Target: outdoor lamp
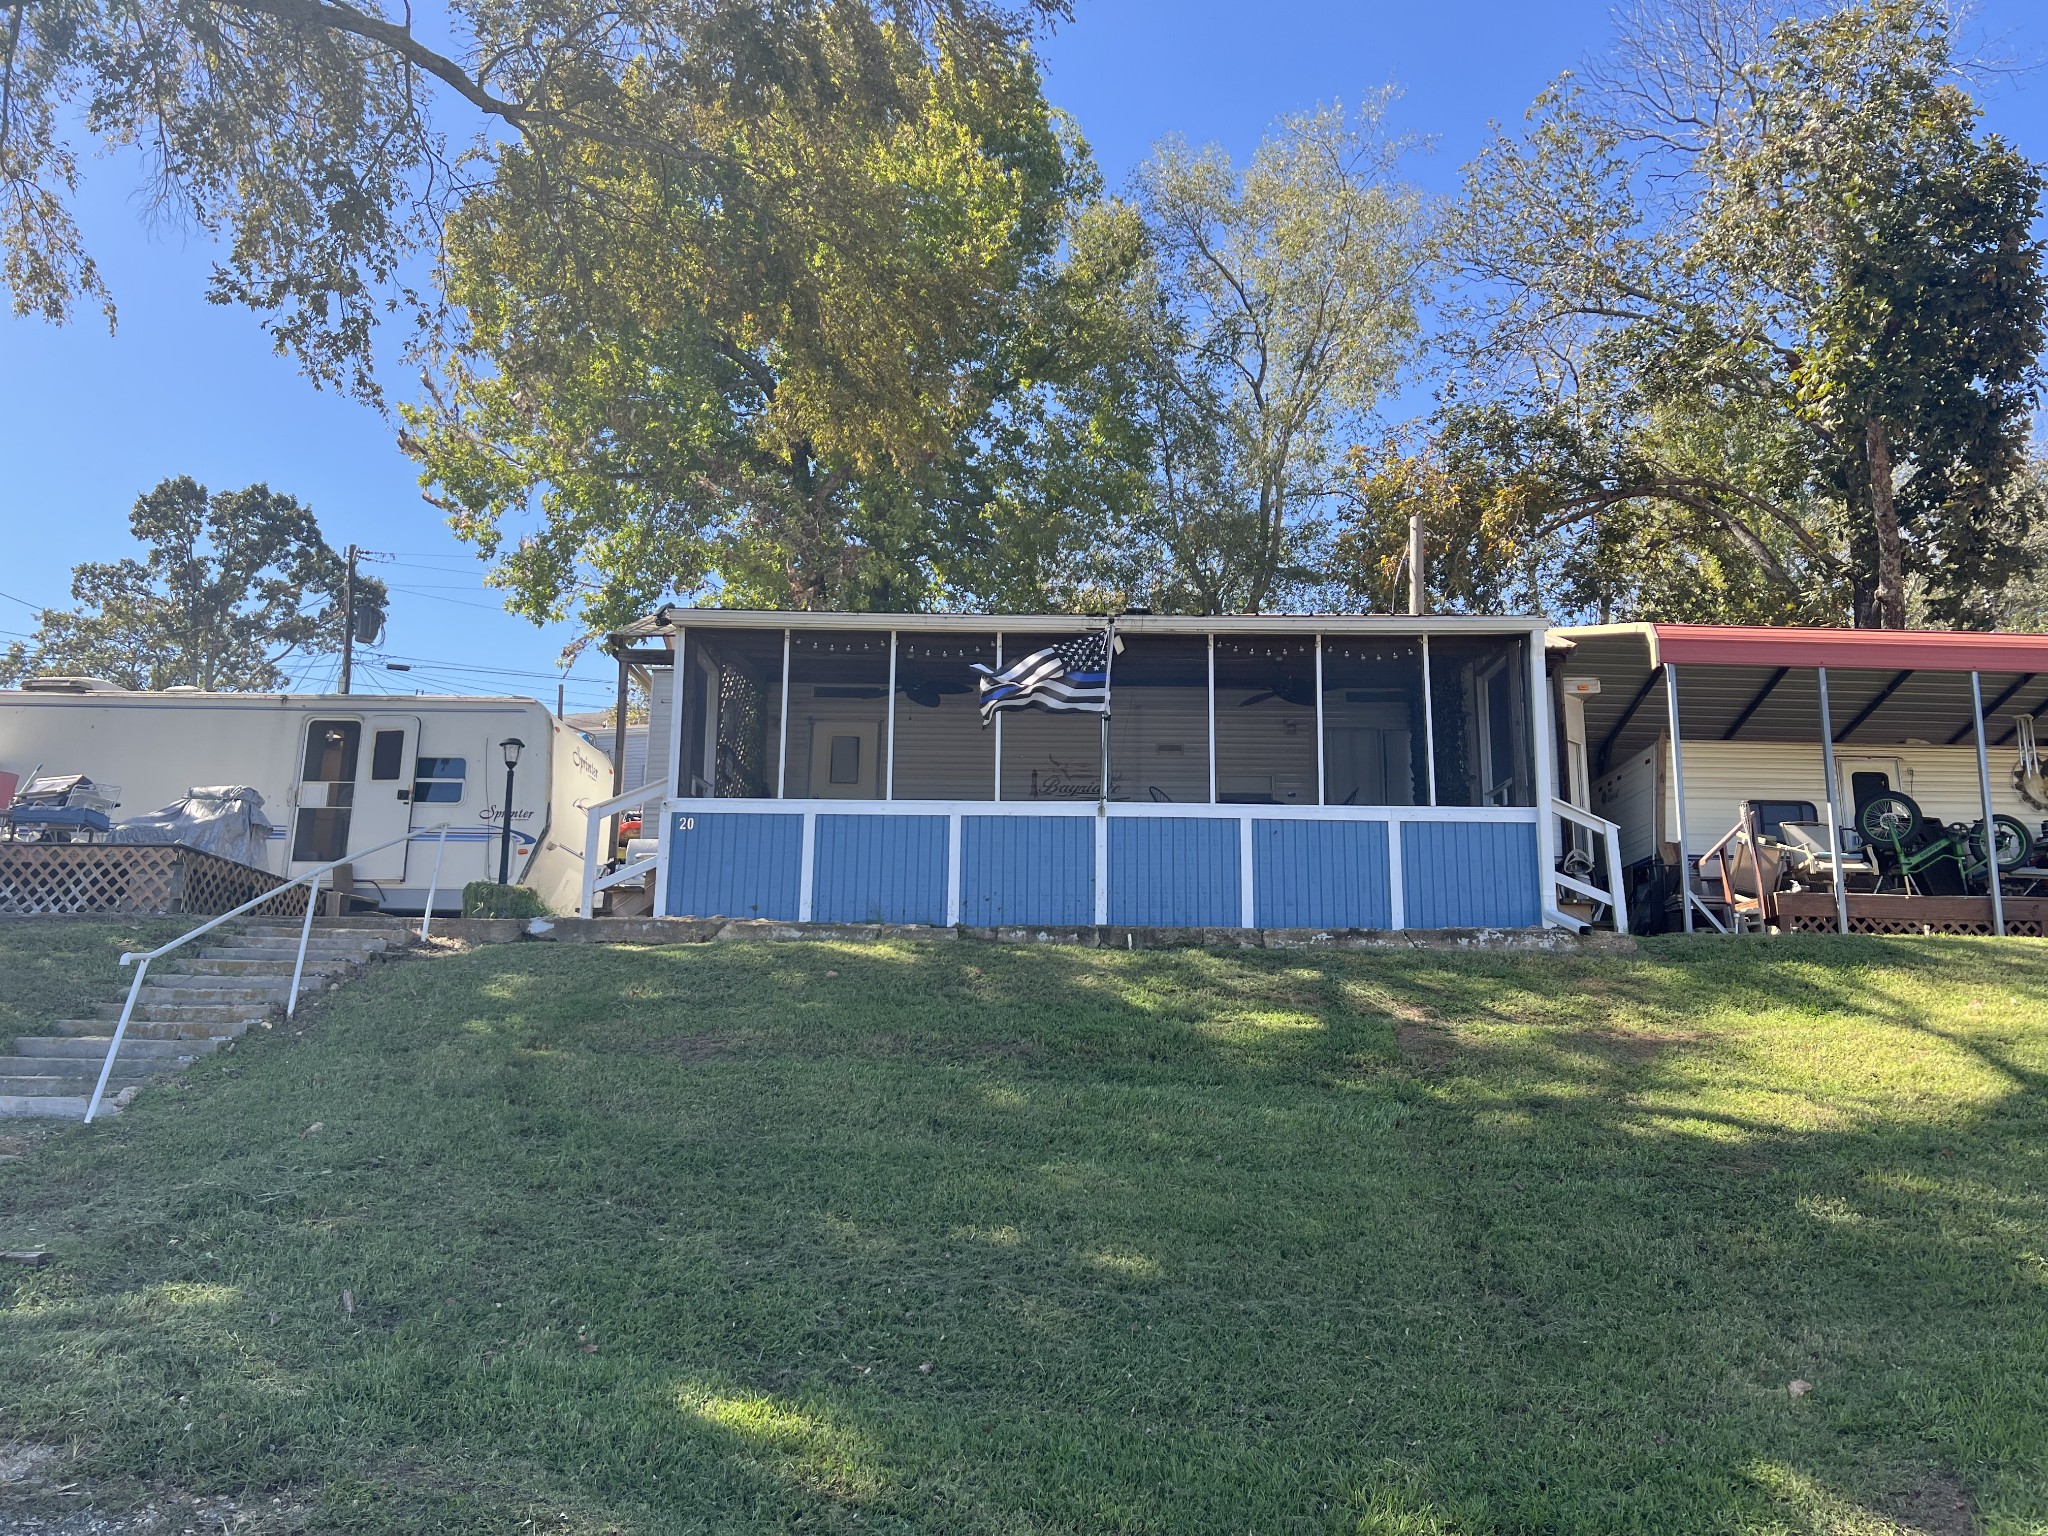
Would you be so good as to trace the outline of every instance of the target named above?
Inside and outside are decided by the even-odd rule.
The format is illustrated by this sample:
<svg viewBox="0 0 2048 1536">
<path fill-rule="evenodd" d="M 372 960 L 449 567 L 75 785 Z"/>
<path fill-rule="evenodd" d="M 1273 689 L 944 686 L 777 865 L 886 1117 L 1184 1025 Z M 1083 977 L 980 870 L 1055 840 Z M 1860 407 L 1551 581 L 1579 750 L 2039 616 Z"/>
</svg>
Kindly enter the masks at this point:
<svg viewBox="0 0 2048 1536">
<path fill-rule="evenodd" d="M 515 737 L 505 739 L 499 743 L 506 767 L 505 795 L 501 817 L 501 846 L 498 882 L 501 886 L 509 884 L 512 826 L 513 791 L 516 766 L 524 746 L 524 742 Z"/>
</svg>

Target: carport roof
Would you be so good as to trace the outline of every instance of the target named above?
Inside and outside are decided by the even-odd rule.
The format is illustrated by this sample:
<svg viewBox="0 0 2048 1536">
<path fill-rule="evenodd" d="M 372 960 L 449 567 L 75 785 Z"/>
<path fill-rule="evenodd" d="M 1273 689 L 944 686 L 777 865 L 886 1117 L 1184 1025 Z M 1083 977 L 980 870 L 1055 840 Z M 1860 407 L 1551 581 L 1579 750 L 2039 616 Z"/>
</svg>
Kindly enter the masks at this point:
<svg viewBox="0 0 2048 1536">
<path fill-rule="evenodd" d="M 1551 630 L 1550 642 L 1571 647 L 1561 671 L 1600 679 L 1601 693 L 1584 698 L 1588 747 L 1597 773 L 1660 737 L 1667 725 L 1659 668 L 1673 666 L 1679 682 L 1682 733 L 1686 740 L 1819 742 L 1820 722 L 1817 667 L 1829 668 L 1829 697 L 1836 744 L 1965 744 L 1973 731 L 1968 672 L 1980 673 L 1991 745 L 2012 739 L 2011 715 L 2048 713 L 2048 635 L 1636 624 Z"/>
</svg>

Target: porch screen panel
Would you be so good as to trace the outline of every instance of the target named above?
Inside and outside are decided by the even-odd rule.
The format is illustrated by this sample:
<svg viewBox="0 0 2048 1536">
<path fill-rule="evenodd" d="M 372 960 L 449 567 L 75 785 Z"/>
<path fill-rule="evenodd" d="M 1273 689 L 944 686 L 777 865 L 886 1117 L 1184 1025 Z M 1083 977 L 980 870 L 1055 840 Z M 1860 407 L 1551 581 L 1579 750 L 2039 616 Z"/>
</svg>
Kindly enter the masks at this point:
<svg viewBox="0 0 2048 1536">
<path fill-rule="evenodd" d="M 1124 652 L 1116 657 L 1112 672 L 1111 799 L 1144 802 L 1204 803 L 1208 798 L 1208 749 L 1207 640 L 1202 637 L 1126 635 Z"/>
<path fill-rule="evenodd" d="M 1530 806 L 1534 804 L 1534 765 L 1529 701 L 1527 640 L 1523 637 L 1432 637 L 1430 644 L 1431 698 L 1436 756 L 1437 804 L 1449 806 Z"/>
<path fill-rule="evenodd" d="M 1004 712 L 1001 798 L 1006 802 L 1028 802 L 1096 800 L 1101 778 L 1101 731 L 1099 714 L 1050 713 L 1033 707 Z M 1011 661 L 1044 643 L 1036 636 L 1006 636 L 1005 659 Z M 1112 695 L 1120 684 L 1112 671 Z"/>
<path fill-rule="evenodd" d="M 1314 640 L 1294 637 L 1219 635 L 1216 641 L 1216 752 L 1218 800 L 1227 804 L 1315 805 L 1318 798 L 1318 780 Z"/>
<path fill-rule="evenodd" d="M 682 675 L 683 761 L 679 779 L 684 797 L 774 798 L 782 683 L 782 630 L 736 631 L 689 628 L 684 635 Z"/>
<path fill-rule="evenodd" d="M 1328 804 L 1410 806 L 1428 803 L 1427 737 L 1420 642 L 1416 639 L 1326 636 L 1323 649 L 1325 791 Z"/>
<path fill-rule="evenodd" d="M 981 725 L 974 664 L 994 665 L 997 653 L 994 633 L 933 636 L 899 635 L 894 712 L 896 743 L 894 761 L 894 798 L 898 800 L 942 800 L 989 801 L 994 773 L 995 731 Z"/>
<path fill-rule="evenodd" d="M 885 785 L 885 755 L 888 745 L 890 636 L 886 631 L 844 632 L 797 629 L 793 634 L 790 649 L 788 764 L 785 794 L 790 798 L 882 799 Z"/>
</svg>

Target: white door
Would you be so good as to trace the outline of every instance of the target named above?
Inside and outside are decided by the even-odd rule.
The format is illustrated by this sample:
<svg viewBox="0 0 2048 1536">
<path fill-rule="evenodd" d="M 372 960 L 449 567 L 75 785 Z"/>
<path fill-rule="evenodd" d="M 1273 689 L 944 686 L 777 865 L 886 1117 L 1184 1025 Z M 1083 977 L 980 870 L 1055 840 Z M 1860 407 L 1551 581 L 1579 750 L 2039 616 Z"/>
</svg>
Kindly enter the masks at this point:
<svg viewBox="0 0 2048 1536">
<path fill-rule="evenodd" d="M 815 798 L 879 799 L 877 748 L 880 734 L 879 723 L 816 721 L 812 725 L 810 749 L 810 795 Z"/>
<path fill-rule="evenodd" d="M 364 722 L 363 776 L 356 786 L 354 814 L 349 833 L 349 850 L 368 849 L 408 833 L 413 824 L 412 799 L 420 722 L 417 716 L 380 714 L 367 716 Z M 405 876 L 410 844 L 402 843 L 355 859 L 352 871 L 358 880 L 401 881 Z"/>
</svg>

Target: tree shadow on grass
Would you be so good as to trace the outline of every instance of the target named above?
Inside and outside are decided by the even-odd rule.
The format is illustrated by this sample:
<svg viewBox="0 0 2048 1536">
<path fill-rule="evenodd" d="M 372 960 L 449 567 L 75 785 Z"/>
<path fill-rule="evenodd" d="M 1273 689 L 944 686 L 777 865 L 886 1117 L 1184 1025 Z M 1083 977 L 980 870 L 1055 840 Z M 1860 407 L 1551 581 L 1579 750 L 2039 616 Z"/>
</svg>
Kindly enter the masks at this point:
<svg viewBox="0 0 2048 1536">
<path fill-rule="evenodd" d="M 2048 1393 L 2030 1364 L 2046 1341 L 2034 1046 L 2004 1023 L 1953 1022 L 1942 994 L 1974 984 L 2024 1010 L 2048 997 L 2043 961 L 1880 941 L 1873 945 L 1672 946 L 1632 960 L 915 949 L 768 946 L 584 956 L 534 945 L 471 958 L 412 987 L 399 967 L 327 1014 L 320 1038 L 250 1054 L 247 1077 L 137 1110 L 121 1158 L 85 1145 L 15 1208 L 83 1210 L 89 1231 L 63 1301 L 16 1299 L 0 1337 L 10 1359 L 85 1351 L 89 1370 L 39 1374 L 15 1410 L 26 1424 L 87 1423 L 109 1461 L 236 1487 L 320 1482 L 395 1458 L 572 1501 L 630 1529 L 1173 1530 L 1879 1530 L 1900 1489 L 1956 1485 L 1996 1516 L 2040 1519 Z M 236 1288 L 229 1328 L 117 1315 L 135 1288 L 210 1273 Z M 220 1395 L 215 1431 L 167 1432 L 162 1397 L 181 1383 Z"/>
</svg>

